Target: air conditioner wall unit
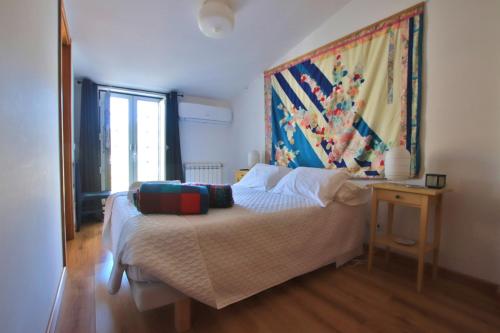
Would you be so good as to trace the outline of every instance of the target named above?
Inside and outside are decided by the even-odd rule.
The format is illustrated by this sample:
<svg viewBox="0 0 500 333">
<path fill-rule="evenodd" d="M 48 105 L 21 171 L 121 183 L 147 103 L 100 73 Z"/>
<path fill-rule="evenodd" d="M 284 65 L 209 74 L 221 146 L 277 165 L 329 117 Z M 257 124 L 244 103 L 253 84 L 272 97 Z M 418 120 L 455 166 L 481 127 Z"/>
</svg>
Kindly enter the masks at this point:
<svg viewBox="0 0 500 333">
<path fill-rule="evenodd" d="M 229 125 L 232 121 L 232 111 L 228 108 L 188 102 L 179 102 L 179 117 L 181 121 L 191 121 L 204 123 L 217 124 L 225 124 Z"/>
</svg>

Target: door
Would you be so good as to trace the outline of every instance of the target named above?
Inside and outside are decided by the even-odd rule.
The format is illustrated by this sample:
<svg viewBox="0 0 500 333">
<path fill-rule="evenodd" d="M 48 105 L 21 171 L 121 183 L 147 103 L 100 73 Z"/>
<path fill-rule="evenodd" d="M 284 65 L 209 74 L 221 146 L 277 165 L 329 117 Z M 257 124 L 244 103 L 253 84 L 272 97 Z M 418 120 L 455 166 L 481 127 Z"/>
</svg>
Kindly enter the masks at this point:
<svg viewBox="0 0 500 333">
<path fill-rule="evenodd" d="M 138 181 L 153 181 L 165 179 L 165 98 L 130 94 L 119 92 L 102 91 L 100 95 L 104 102 L 101 115 L 103 126 L 103 153 L 102 157 L 103 161 L 103 187 L 109 189 L 113 192 L 126 191 L 131 183 Z"/>
</svg>

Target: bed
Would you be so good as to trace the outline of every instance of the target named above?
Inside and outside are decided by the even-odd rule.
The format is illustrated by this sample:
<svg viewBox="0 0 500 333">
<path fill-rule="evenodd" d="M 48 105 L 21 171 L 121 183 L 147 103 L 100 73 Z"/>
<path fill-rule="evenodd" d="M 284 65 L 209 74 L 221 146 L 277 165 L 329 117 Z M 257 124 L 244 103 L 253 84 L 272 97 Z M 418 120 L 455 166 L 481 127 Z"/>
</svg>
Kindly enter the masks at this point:
<svg viewBox="0 0 500 333">
<path fill-rule="evenodd" d="M 228 209 L 211 209 L 207 215 L 141 215 L 129 200 L 126 192 L 113 194 L 106 202 L 103 236 L 105 244 L 113 254 L 114 263 L 108 286 L 109 293 L 116 293 L 120 287 L 122 276 L 125 272 L 130 282 L 133 298 L 139 310 L 144 311 L 175 302 L 175 317 L 177 330 L 181 331 L 189 329 L 189 299 L 193 299 L 215 308 L 220 309 L 298 276 L 333 263 L 338 267 L 362 253 L 362 245 L 366 230 L 365 215 L 365 205 L 358 200 L 355 205 L 334 201 L 326 207 L 320 207 L 312 201 L 303 197 L 279 194 L 243 187 L 236 184 L 233 188 L 235 206 Z"/>
</svg>

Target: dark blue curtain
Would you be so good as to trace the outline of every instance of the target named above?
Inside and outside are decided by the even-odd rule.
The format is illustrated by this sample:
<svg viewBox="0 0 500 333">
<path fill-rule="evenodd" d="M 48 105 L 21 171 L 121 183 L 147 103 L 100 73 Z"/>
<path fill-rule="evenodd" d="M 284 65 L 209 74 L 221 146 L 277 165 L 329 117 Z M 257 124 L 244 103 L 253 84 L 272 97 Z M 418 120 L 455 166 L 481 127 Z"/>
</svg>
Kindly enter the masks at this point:
<svg viewBox="0 0 500 333">
<path fill-rule="evenodd" d="M 98 89 L 97 84 L 88 79 L 84 79 L 82 83 L 81 104 L 80 129 L 79 152 L 78 166 L 80 177 L 80 186 L 79 190 L 82 192 L 96 192 L 101 190 L 100 163 L 99 118 L 98 95 Z"/>
<path fill-rule="evenodd" d="M 166 157 L 166 180 L 179 180 L 184 181 L 184 176 L 182 162 L 180 145 L 179 124 L 178 99 L 178 94 L 176 91 L 169 92 L 166 97 L 166 142 L 167 146 Z"/>
<path fill-rule="evenodd" d="M 75 192 L 77 220 L 76 226 L 78 232 L 82 221 L 82 212 L 85 210 L 97 211 L 102 206 L 98 200 L 89 201 L 84 203 L 82 193 L 91 192 L 101 192 L 100 161 L 100 143 L 99 139 L 100 125 L 99 120 L 98 89 L 97 84 L 88 79 L 82 80 L 81 97 L 80 120 L 79 132 L 75 131 L 78 137 L 75 140 L 77 155 L 74 168 L 75 178 Z"/>
</svg>

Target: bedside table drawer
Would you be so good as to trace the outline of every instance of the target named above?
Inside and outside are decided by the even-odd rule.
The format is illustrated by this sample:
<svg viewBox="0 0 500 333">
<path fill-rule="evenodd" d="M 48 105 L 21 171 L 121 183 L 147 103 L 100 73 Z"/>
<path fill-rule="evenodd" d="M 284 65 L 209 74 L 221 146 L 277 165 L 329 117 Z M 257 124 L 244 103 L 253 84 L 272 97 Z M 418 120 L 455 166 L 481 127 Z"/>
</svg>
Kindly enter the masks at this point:
<svg viewBox="0 0 500 333">
<path fill-rule="evenodd" d="M 422 199 L 421 195 L 405 192 L 385 190 L 377 190 L 377 196 L 379 200 L 389 201 L 389 202 L 409 205 L 416 206 L 420 206 Z"/>
</svg>

